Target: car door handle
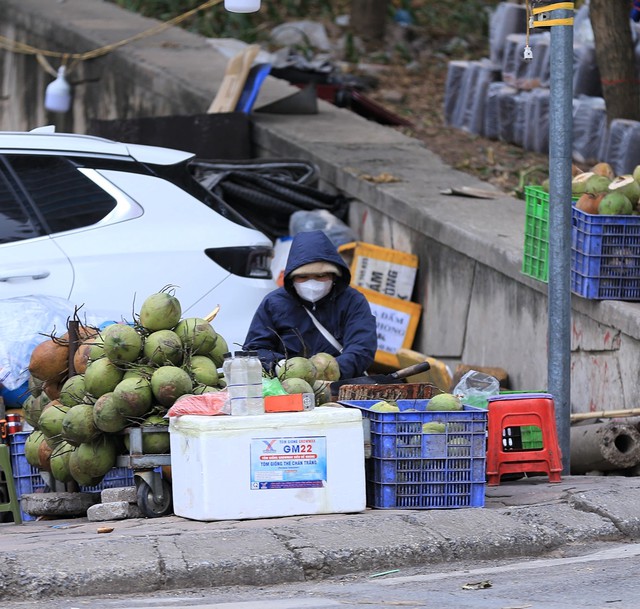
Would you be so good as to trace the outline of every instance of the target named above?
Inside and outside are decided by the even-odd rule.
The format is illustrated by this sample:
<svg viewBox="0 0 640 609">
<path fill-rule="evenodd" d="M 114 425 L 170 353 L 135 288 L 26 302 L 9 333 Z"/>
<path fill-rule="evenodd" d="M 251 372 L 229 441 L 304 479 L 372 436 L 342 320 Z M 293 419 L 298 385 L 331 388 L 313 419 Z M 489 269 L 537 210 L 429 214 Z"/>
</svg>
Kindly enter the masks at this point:
<svg viewBox="0 0 640 609">
<path fill-rule="evenodd" d="M 28 272 L 12 274 L 4 275 L 0 276 L 0 282 L 6 282 L 10 281 L 14 279 L 28 279 L 37 280 L 47 278 L 50 274 L 50 272 L 45 270 L 41 270 L 39 271 L 34 271 L 30 273 Z"/>
</svg>

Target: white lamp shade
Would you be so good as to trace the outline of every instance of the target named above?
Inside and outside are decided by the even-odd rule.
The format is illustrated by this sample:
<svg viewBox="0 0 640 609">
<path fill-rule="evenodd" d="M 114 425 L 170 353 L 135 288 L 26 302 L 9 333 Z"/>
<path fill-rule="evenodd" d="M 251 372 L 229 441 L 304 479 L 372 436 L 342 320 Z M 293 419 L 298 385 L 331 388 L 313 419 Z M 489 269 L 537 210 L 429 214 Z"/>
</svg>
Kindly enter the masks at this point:
<svg viewBox="0 0 640 609">
<path fill-rule="evenodd" d="M 57 78 L 47 86 L 45 93 L 45 109 L 49 111 L 61 113 L 68 112 L 71 106 L 71 88 L 65 78 L 65 67 L 61 66 L 58 71 Z"/>
<path fill-rule="evenodd" d="M 260 10 L 261 0 L 224 0 L 224 7 L 227 11 L 231 12 L 240 13 L 247 13 L 256 12 Z"/>
</svg>

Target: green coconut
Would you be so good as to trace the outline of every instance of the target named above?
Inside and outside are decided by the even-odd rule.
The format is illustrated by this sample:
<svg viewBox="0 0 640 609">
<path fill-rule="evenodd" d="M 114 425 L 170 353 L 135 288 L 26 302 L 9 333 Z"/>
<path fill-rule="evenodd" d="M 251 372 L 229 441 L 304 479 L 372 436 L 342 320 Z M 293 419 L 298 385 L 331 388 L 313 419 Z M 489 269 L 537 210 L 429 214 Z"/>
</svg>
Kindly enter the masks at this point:
<svg viewBox="0 0 640 609">
<path fill-rule="evenodd" d="M 182 363 L 184 355 L 184 351 L 182 343 L 178 335 L 174 331 L 167 329 L 155 331 L 146 338 L 143 350 L 144 355 L 149 361 L 158 366 L 169 364 L 178 366 Z"/>
<path fill-rule="evenodd" d="M 175 326 L 174 331 L 180 339 L 184 347 L 188 349 L 193 354 L 205 354 L 210 353 L 215 346 L 217 339 L 217 334 L 209 322 L 201 318 L 193 317 L 183 319 Z"/>
<path fill-rule="evenodd" d="M 598 214 L 603 215 L 630 215 L 633 211 L 633 205 L 629 199 L 621 192 L 614 190 L 607 193 L 600 202 L 598 208 Z"/>
<path fill-rule="evenodd" d="M 279 362 L 276 367 L 276 374 L 281 381 L 292 378 L 297 378 L 305 380 L 311 386 L 317 379 L 317 372 L 314 365 L 310 359 L 299 356 L 288 358 Z"/>
<path fill-rule="evenodd" d="M 126 324 L 113 324 L 106 327 L 102 334 L 105 355 L 114 363 L 133 362 L 138 358 L 141 352 L 143 343 L 142 337 L 133 327 Z"/>
<path fill-rule="evenodd" d="M 217 367 L 213 360 L 206 356 L 196 355 L 190 358 L 189 370 L 197 383 L 214 386 L 219 382 L 219 376 Z"/>
<path fill-rule="evenodd" d="M 93 410 L 93 416 L 96 427 L 102 431 L 108 433 L 116 433 L 129 426 L 129 420 L 119 412 L 117 402 L 113 399 L 114 393 L 109 392 L 100 396 L 94 405 Z"/>
<path fill-rule="evenodd" d="M 62 422 L 62 438 L 70 444 L 77 446 L 82 443 L 89 442 L 98 436 L 101 432 L 95 424 L 93 414 L 93 405 L 87 404 L 79 404 L 70 408 L 65 415 Z"/>
<path fill-rule="evenodd" d="M 25 442 L 24 449 L 25 458 L 31 467 L 39 467 L 39 452 L 40 444 L 45 441 L 45 436 L 42 431 L 35 430 L 30 433 Z"/>
<path fill-rule="evenodd" d="M 462 410 L 462 403 L 459 397 L 449 393 L 441 393 L 431 398 L 427 403 L 426 410 L 431 411 L 455 411 Z"/>
<path fill-rule="evenodd" d="M 173 366 L 161 366 L 153 374 L 151 380 L 151 388 L 154 396 L 158 403 L 168 408 L 173 405 L 176 399 L 181 396 L 191 392 L 193 388 L 193 384 L 191 378 L 188 373 L 180 368 Z"/>
<path fill-rule="evenodd" d="M 63 483 L 71 482 L 73 478 L 70 471 L 69 464 L 70 457 L 75 448 L 74 446 L 66 442 L 62 442 L 54 448 L 51 453 L 50 462 L 51 473 L 56 480 Z"/>
<path fill-rule="evenodd" d="M 637 204 L 640 198 L 640 186 L 631 174 L 623 174 L 625 175 L 617 176 L 608 186 L 608 190 L 622 193 L 624 195 L 628 198 L 633 206 Z"/>
<path fill-rule="evenodd" d="M 74 478 L 80 484 L 87 484 L 77 479 L 76 475 L 79 474 L 84 480 L 103 476 L 116 465 L 117 454 L 115 441 L 107 435 L 101 434 L 99 437 L 88 443 L 81 443 L 70 456 L 69 462 L 70 470 Z"/>
<path fill-rule="evenodd" d="M 25 421 L 35 429 L 39 429 L 38 421 L 44 409 L 51 401 L 45 393 L 41 393 L 37 397 L 31 396 L 24 401 L 22 406 L 24 415 Z"/>
<path fill-rule="evenodd" d="M 326 403 L 331 401 L 331 381 L 325 380 L 317 380 L 313 385 L 313 390 L 315 397 L 316 406 L 322 405 Z"/>
<path fill-rule="evenodd" d="M 335 357 L 328 353 L 324 352 L 316 353 L 309 359 L 316 369 L 317 375 L 317 380 L 336 381 L 340 379 L 340 370 L 338 362 Z"/>
<path fill-rule="evenodd" d="M 129 418 L 139 418 L 145 415 L 151 409 L 153 396 L 150 381 L 141 377 L 124 379 L 113 389 L 113 400 L 116 410 L 123 416 Z"/>
<path fill-rule="evenodd" d="M 104 340 L 102 335 L 99 334 L 91 338 L 85 340 L 84 343 L 90 345 L 88 357 L 88 361 L 91 362 L 107 356 L 106 355 L 104 349 Z"/>
<path fill-rule="evenodd" d="M 446 429 L 445 423 L 433 421 L 422 424 L 422 434 L 441 433 L 445 433 Z"/>
<path fill-rule="evenodd" d="M 81 403 L 85 396 L 86 391 L 85 382 L 85 378 L 83 374 L 78 374 L 67 379 L 62 386 L 58 399 L 63 405 L 71 407 Z"/>
<path fill-rule="evenodd" d="M 387 401 L 382 400 L 373 404 L 369 409 L 370 411 L 379 412 L 399 412 L 400 410 L 397 404 L 392 403 Z"/>
<path fill-rule="evenodd" d="M 166 454 L 170 453 L 170 436 L 168 430 L 168 420 L 158 415 L 153 414 L 146 418 L 140 427 L 143 429 L 142 436 L 142 450 L 143 454 Z M 164 427 L 167 431 L 144 431 L 144 429 L 153 426 Z M 130 435 L 125 435 L 124 442 L 127 450 L 130 450 Z"/>
<path fill-rule="evenodd" d="M 28 390 L 30 395 L 34 397 L 38 397 L 42 394 L 44 381 L 41 380 L 29 374 L 28 383 Z"/>
<path fill-rule="evenodd" d="M 62 432 L 62 422 L 69 408 L 69 407 L 62 405 L 59 401 L 54 400 L 45 407 L 38 421 L 38 429 L 40 429 L 47 438 L 56 439 L 60 439 Z"/>
<path fill-rule="evenodd" d="M 98 398 L 105 393 L 113 391 L 116 386 L 123 378 L 124 371 L 108 358 L 104 357 L 91 362 L 87 367 L 85 374 L 85 384 L 86 392 L 95 398 Z"/>
<path fill-rule="evenodd" d="M 229 351 L 228 345 L 226 341 L 220 334 L 216 333 L 216 340 L 215 345 L 209 353 L 205 354 L 212 359 L 218 368 L 222 367 L 223 361 L 223 355 Z"/>
<path fill-rule="evenodd" d="M 220 391 L 220 387 L 200 384 L 198 384 L 193 387 L 192 393 L 195 395 L 201 395 L 207 393 L 212 393 Z"/>
<path fill-rule="evenodd" d="M 180 320 L 182 311 L 180 302 L 175 296 L 165 291 L 150 295 L 144 302 L 140 309 L 139 317 L 140 323 L 147 331 L 152 332 L 160 330 L 168 330 L 174 328 Z"/>
<path fill-rule="evenodd" d="M 153 373 L 157 368 L 157 366 L 149 365 L 137 364 L 137 363 L 130 367 L 124 372 L 123 379 L 134 378 L 143 378 L 149 381 Z"/>
<path fill-rule="evenodd" d="M 305 380 L 301 378 L 296 377 L 292 377 L 281 380 L 281 384 L 285 391 L 289 394 L 309 393 L 313 393 L 313 387 Z"/>
<path fill-rule="evenodd" d="M 608 177 L 596 174 L 594 174 L 588 178 L 585 184 L 584 192 L 591 194 L 596 194 L 607 191 L 611 181 Z"/>
</svg>

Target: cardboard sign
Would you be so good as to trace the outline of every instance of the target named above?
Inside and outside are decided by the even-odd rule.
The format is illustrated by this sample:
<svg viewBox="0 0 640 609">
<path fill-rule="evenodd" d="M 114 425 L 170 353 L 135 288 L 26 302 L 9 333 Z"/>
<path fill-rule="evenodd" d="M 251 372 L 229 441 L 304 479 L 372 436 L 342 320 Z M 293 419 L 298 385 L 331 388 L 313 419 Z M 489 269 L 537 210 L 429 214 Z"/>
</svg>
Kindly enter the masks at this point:
<svg viewBox="0 0 640 609">
<path fill-rule="evenodd" d="M 358 286 L 353 286 L 365 295 L 376 320 L 378 347 L 375 358 L 375 362 L 399 368 L 399 362 L 396 353 L 402 348 L 411 348 L 415 335 L 422 309 L 421 305 L 384 295 Z"/>
</svg>

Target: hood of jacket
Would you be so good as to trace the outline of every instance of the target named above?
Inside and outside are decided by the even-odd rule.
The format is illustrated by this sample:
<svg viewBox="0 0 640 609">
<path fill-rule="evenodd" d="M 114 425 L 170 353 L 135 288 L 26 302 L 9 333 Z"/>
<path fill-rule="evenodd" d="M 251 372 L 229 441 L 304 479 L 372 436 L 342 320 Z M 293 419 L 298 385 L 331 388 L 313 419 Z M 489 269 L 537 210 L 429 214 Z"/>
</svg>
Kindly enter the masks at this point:
<svg viewBox="0 0 640 609">
<path fill-rule="evenodd" d="M 336 265 L 341 271 L 341 276 L 335 278 L 335 290 L 341 292 L 350 284 L 351 276 L 349 268 L 325 233 L 319 230 L 298 233 L 293 238 L 285 269 L 284 286 L 288 292 L 297 296 L 294 288 L 292 279 L 290 275 L 292 271 L 304 265 L 315 262 L 329 262 Z"/>
</svg>

